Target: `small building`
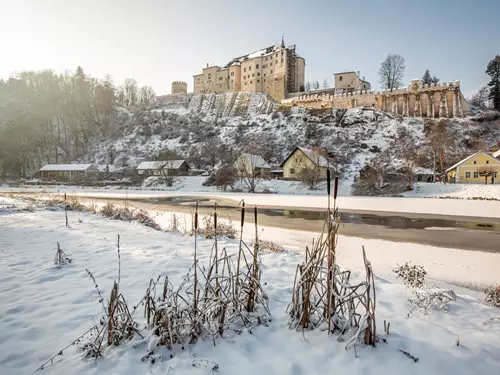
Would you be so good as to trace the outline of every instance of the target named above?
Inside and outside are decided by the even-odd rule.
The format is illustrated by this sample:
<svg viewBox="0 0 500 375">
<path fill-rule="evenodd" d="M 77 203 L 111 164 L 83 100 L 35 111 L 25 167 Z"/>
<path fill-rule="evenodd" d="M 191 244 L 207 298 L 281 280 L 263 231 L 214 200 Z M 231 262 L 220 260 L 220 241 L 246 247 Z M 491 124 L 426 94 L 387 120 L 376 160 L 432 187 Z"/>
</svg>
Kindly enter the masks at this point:
<svg viewBox="0 0 500 375">
<path fill-rule="evenodd" d="M 96 181 L 99 175 L 99 169 L 93 164 L 47 164 L 38 171 L 39 176 L 41 180 L 48 181 L 54 180 L 57 181 Z"/>
<path fill-rule="evenodd" d="M 453 183 L 494 183 L 496 180 L 500 171 L 500 160 L 485 152 L 480 151 L 471 155 L 460 161 L 446 170 L 446 177 L 448 182 Z"/>
<path fill-rule="evenodd" d="M 416 178 L 416 181 L 421 182 L 434 182 L 434 176 L 435 174 L 433 170 L 426 168 L 421 167 L 418 167 L 414 168 L 413 172 Z"/>
<path fill-rule="evenodd" d="M 498 150 L 492 154 L 492 156 L 498 159 L 500 159 L 500 149 Z"/>
<path fill-rule="evenodd" d="M 299 179 L 304 169 L 305 170 L 312 170 L 317 169 L 320 178 L 327 178 L 327 170 L 331 167 L 331 163 L 324 153 L 319 150 L 313 149 L 309 149 L 302 147 L 296 147 L 282 163 L 279 167 L 283 167 L 283 179 Z"/>
<path fill-rule="evenodd" d="M 184 175 L 188 174 L 191 168 L 185 160 L 169 160 L 167 161 L 148 161 L 142 162 L 138 165 L 136 169 L 138 174 L 142 176 L 149 176 L 172 175 L 174 174 L 179 175 Z"/>
<path fill-rule="evenodd" d="M 340 94 L 371 90 L 371 84 L 365 80 L 360 77 L 360 72 L 352 72 L 334 73 L 334 86 L 335 94 Z"/>
<path fill-rule="evenodd" d="M 269 176 L 271 170 L 271 166 L 259 155 L 252 154 L 246 153 L 242 153 L 238 159 L 232 164 L 236 171 L 236 175 L 241 177 L 244 176 Z"/>
</svg>

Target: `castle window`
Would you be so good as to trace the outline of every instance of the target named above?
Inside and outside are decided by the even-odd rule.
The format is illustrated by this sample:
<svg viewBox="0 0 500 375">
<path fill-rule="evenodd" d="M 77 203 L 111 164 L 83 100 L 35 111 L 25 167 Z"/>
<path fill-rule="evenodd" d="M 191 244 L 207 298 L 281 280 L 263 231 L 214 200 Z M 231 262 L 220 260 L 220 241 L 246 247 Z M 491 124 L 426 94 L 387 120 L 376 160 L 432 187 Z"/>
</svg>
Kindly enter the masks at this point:
<svg viewBox="0 0 500 375">
<path fill-rule="evenodd" d="M 266 75 L 266 73 L 264 73 L 264 78 Z"/>
<path fill-rule="evenodd" d="M 273 70 L 272 71 L 271 69 L 270 74 L 273 74 Z"/>
<path fill-rule="evenodd" d="M 281 58 L 281 62 L 283 65 L 284 60 L 285 59 Z"/>
<path fill-rule="evenodd" d="M 256 69 L 259 69 L 259 64 L 256 64 Z"/>
<path fill-rule="evenodd" d="M 267 56 L 265 60 L 268 61 L 268 60 Z"/>
<path fill-rule="evenodd" d="M 271 60 L 270 66 L 272 66 L 272 62 Z"/>
<path fill-rule="evenodd" d="M 253 70 L 252 69 L 251 65 L 249 68 L 249 71 Z"/>
<path fill-rule="evenodd" d="M 252 80 L 251 82 L 250 80 L 250 84 L 253 84 Z"/>
<path fill-rule="evenodd" d="M 243 79 L 246 79 L 246 76 L 243 76 Z"/>
<path fill-rule="evenodd" d="M 275 78 L 275 81 L 277 81 L 277 78 Z"/>
<path fill-rule="evenodd" d="M 342 76 L 339 76 L 339 81 L 342 82 Z"/>
<path fill-rule="evenodd" d="M 260 80 L 257 80 L 257 83 L 260 83 Z"/>
<path fill-rule="evenodd" d="M 231 72 L 231 76 L 233 77 L 234 76 L 234 72 Z"/>
<path fill-rule="evenodd" d="M 256 74 L 252 73 L 252 77 L 256 76 L 254 75 Z"/>
<path fill-rule="evenodd" d="M 244 68 L 244 72 L 246 72 L 246 70 L 248 69 Z"/>
<path fill-rule="evenodd" d="M 260 73 L 257 73 L 257 76 L 260 76 Z"/>
<path fill-rule="evenodd" d="M 282 50 L 281 53 L 282 57 L 284 54 L 284 52 Z"/>
</svg>

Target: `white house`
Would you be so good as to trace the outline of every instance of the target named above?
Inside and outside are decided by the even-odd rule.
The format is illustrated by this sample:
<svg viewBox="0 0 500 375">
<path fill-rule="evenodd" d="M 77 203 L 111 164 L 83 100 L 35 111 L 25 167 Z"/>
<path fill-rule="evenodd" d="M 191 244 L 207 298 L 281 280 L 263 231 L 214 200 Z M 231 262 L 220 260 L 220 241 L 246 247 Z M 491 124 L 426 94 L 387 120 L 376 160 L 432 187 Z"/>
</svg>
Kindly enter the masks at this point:
<svg viewBox="0 0 500 375">
<path fill-rule="evenodd" d="M 136 169 L 139 175 L 150 176 L 157 176 L 161 175 L 165 173 L 172 174 L 186 174 L 190 171 L 190 167 L 185 160 L 170 160 L 166 161 L 146 161 L 139 164 Z"/>
<path fill-rule="evenodd" d="M 39 176 L 43 180 L 77 181 L 89 181 L 96 180 L 99 174 L 99 170 L 95 165 L 91 164 L 47 164 L 38 171 Z"/>
<path fill-rule="evenodd" d="M 236 170 L 236 174 L 239 176 L 255 176 L 259 175 L 262 176 L 268 176 L 271 170 L 271 166 L 259 155 L 252 154 L 246 153 L 242 153 L 239 157 L 233 164 L 233 166 Z"/>
</svg>

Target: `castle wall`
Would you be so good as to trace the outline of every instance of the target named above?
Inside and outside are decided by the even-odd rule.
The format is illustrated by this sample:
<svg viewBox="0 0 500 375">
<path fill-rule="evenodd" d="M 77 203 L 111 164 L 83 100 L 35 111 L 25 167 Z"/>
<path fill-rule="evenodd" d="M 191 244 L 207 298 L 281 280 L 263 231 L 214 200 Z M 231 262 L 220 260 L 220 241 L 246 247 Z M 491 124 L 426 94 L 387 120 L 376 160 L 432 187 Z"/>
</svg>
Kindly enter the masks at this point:
<svg viewBox="0 0 500 375">
<path fill-rule="evenodd" d="M 412 81 L 411 85 L 407 88 L 396 89 L 392 91 L 365 91 L 332 95 L 324 94 L 306 94 L 283 100 L 281 104 L 285 106 L 299 106 L 316 109 L 325 108 L 339 108 L 350 109 L 362 106 L 371 106 L 390 113 L 411 117 L 430 117 L 437 118 L 442 117 L 447 118 L 460 117 L 469 114 L 469 105 L 461 93 L 459 81 L 447 83 L 435 84 L 421 86 L 417 81 Z"/>
<path fill-rule="evenodd" d="M 185 82 L 179 81 L 173 81 L 172 84 L 171 94 L 175 95 L 178 94 L 187 94 L 187 85 Z"/>
</svg>

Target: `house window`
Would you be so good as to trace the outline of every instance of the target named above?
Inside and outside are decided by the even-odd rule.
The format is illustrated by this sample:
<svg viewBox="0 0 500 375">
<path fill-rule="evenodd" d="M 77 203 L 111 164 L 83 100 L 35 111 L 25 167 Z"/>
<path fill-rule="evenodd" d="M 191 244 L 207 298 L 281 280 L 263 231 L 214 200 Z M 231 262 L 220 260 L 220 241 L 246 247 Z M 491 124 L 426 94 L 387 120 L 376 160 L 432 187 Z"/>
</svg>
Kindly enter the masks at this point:
<svg viewBox="0 0 500 375">
<path fill-rule="evenodd" d="M 465 175 L 466 178 L 470 178 L 470 172 L 466 172 Z"/>
<path fill-rule="evenodd" d="M 259 64 L 256 64 L 256 69 L 259 69 Z"/>
<path fill-rule="evenodd" d="M 294 168 L 290 168 L 290 173 L 291 175 L 295 174 L 295 169 Z"/>
<path fill-rule="evenodd" d="M 339 81 L 342 82 L 342 76 L 339 76 Z"/>
<path fill-rule="evenodd" d="M 486 164 L 489 164 L 489 160 L 488 161 L 487 159 Z"/>
<path fill-rule="evenodd" d="M 474 164 L 476 164 L 477 163 L 474 159 Z"/>
<path fill-rule="evenodd" d="M 474 178 L 478 178 L 479 176 L 478 177 L 478 172 L 474 172 Z"/>
<path fill-rule="evenodd" d="M 234 84 L 234 79 L 231 79 L 231 84 Z"/>
<path fill-rule="evenodd" d="M 494 178 L 497 178 L 497 173 L 495 170 L 494 174 Z"/>
</svg>

